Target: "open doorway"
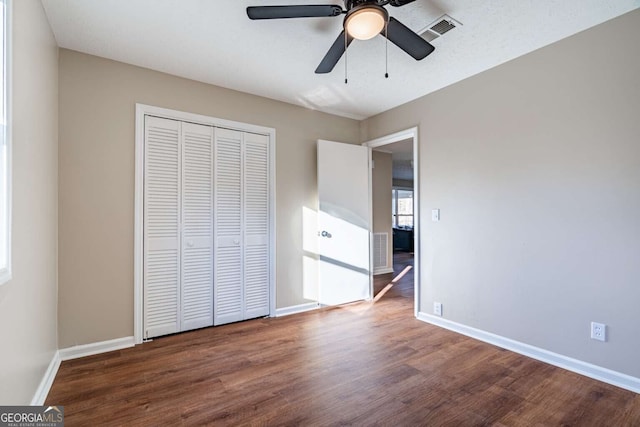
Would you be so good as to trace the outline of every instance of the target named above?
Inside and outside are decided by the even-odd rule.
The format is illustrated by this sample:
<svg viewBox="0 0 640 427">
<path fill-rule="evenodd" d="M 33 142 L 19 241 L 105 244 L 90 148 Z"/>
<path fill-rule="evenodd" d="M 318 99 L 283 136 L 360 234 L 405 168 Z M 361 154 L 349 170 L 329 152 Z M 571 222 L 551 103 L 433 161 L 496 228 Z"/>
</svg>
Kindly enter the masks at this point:
<svg viewBox="0 0 640 427">
<path fill-rule="evenodd" d="M 394 296 L 414 299 L 414 314 L 417 315 L 419 296 L 417 259 L 419 249 L 418 216 L 417 147 L 417 127 L 368 142 L 364 145 L 372 148 L 373 169 L 372 174 L 372 211 L 373 235 L 372 244 L 374 301 L 384 297 L 388 290 Z"/>
</svg>

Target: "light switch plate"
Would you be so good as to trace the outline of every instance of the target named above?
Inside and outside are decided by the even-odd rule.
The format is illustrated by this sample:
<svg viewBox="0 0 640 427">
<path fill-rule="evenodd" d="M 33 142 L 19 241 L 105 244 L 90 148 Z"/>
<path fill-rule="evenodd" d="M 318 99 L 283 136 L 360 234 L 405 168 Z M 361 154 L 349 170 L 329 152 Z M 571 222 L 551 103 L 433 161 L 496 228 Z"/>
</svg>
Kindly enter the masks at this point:
<svg viewBox="0 0 640 427">
<path fill-rule="evenodd" d="M 440 210 L 438 209 L 433 209 L 432 212 L 432 221 L 434 222 L 438 222 L 440 219 Z"/>
<path fill-rule="evenodd" d="M 434 302 L 434 314 L 437 316 L 442 316 L 442 303 L 438 302 Z"/>
</svg>

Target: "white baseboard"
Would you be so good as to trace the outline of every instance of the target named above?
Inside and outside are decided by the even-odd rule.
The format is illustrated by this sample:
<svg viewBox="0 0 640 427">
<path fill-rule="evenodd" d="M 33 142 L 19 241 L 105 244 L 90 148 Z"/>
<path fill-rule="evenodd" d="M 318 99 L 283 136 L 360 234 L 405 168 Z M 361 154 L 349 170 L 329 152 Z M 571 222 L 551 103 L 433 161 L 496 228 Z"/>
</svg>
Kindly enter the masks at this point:
<svg viewBox="0 0 640 427">
<path fill-rule="evenodd" d="M 300 313 L 317 309 L 321 306 L 316 302 L 311 302 L 313 303 L 308 303 L 292 306 L 276 309 L 275 317 L 279 317 L 289 315 Z"/>
<path fill-rule="evenodd" d="M 471 327 L 436 316 L 420 312 L 417 318 L 422 321 L 462 334 L 532 358 L 621 388 L 640 393 L 640 378 L 635 377 L 562 355 L 488 332 Z"/>
<path fill-rule="evenodd" d="M 38 406 L 43 405 L 49 392 L 59 368 L 61 361 L 59 351 L 56 350 L 40 383 L 31 401 L 30 406 Z"/>
<path fill-rule="evenodd" d="M 132 347 L 135 345 L 135 339 L 132 335 L 131 337 L 126 337 L 105 341 L 81 345 L 67 348 L 59 350 L 61 360 L 64 361 L 103 353 L 116 350 Z"/>
<path fill-rule="evenodd" d="M 392 267 L 389 268 L 375 269 L 373 273 L 373 275 L 377 275 L 384 274 L 393 273 L 394 271 Z"/>
<path fill-rule="evenodd" d="M 59 350 L 55 352 L 31 401 L 30 405 L 43 405 L 46 399 L 62 361 L 98 354 L 135 346 L 134 337 L 125 337 L 117 339 L 95 343 L 81 345 Z"/>
</svg>

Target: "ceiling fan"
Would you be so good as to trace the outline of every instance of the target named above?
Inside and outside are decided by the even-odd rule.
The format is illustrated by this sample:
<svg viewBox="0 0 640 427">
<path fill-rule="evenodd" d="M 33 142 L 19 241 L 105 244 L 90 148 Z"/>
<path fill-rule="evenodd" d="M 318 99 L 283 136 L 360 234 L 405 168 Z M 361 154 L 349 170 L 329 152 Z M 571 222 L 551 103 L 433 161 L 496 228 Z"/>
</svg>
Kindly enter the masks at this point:
<svg viewBox="0 0 640 427">
<path fill-rule="evenodd" d="M 247 14 L 250 19 L 255 20 L 293 18 L 320 17 L 333 17 L 345 14 L 342 31 L 314 72 L 320 74 L 331 72 L 346 50 L 354 39 L 367 40 L 372 38 L 379 34 L 385 37 L 415 59 L 420 61 L 435 50 L 434 46 L 397 20 L 389 15 L 384 7 L 388 4 L 395 7 L 403 6 L 416 0 L 344 0 L 346 10 L 337 5 L 298 5 L 276 6 L 253 6 L 247 7 Z"/>
</svg>

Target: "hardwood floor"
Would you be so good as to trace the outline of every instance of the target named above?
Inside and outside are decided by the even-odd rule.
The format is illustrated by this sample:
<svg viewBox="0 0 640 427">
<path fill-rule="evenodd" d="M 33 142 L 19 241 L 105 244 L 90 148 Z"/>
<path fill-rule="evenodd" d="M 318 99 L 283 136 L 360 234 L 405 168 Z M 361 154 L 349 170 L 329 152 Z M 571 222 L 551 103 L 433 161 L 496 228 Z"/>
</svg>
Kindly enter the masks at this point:
<svg viewBox="0 0 640 427">
<path fill-rule="evenodd" d="M 408 267 L 411 266 L 402 277 L 402 278 L 393 284 L 395 294 L 409 298 L 414 298 L 414 273 L 413 269 L 414 261 L 414 254 L 406 252 L 396 252 L 393 256 L 393 273 L 383 274 L 374 276 L 374 296 L 376 296 L 390 283 Z"/>
<path fill-rule="evenodd" d="M 46 403 L 65 406 L 66 426 L 125 425 L 129 426 L 190 425 L 308 425 L 481 426 L 640 426 L 640 396 L 416 320 L 413 316 L 413 277 L 408 274 L 374 304 L 364 303 L 320 310 L 281 318 L 255 320 L 168 336 L 128 349 L 62 363 Z"/>
</svg>

